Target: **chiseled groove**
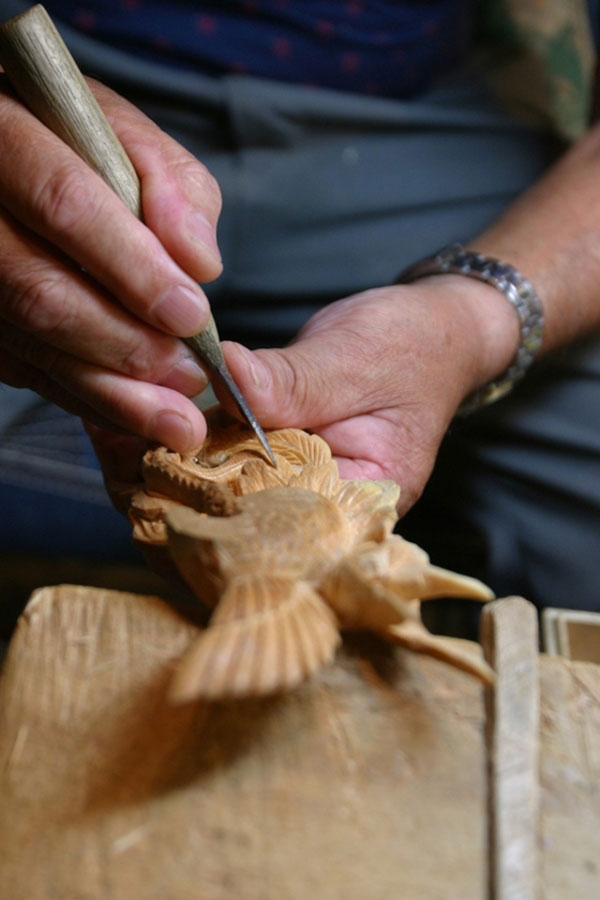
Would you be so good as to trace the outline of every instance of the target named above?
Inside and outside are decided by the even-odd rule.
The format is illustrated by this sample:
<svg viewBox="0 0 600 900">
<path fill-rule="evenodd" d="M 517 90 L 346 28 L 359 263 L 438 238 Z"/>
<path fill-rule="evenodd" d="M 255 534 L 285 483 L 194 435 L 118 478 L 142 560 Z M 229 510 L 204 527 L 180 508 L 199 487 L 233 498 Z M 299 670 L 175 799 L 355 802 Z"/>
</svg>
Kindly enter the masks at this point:
<svg viewBox="0 0 600 900">
<path fill-rule="evenodd" d="M 318 610 L 318 616 L 314 617 L 313 621 L 315 640 L 315 650 L 319 652 L 318 664 L 323 664 L 326 660 L 330 659 L 340 639 L 338 630 L 333 619 L 333 615 L 327 606 L 323 603 Z"/>
<path fill-rule="evenodd" d="M 233 623 L 226 629 L 231 632 L 228 636 L 227 648 L 229 653 L 228 658 L 224 664 L 218 667 L 217 674 L 221 672 L 221 679 L 219 683 L 218 696 L 234 696 L 238 693 L 235 689 L 237 678 L 241 678 L 243 673 L 244 645 L 248 641 L 248 622 L 242 624 L 238 621 Z M 218 635 L 215 631 L 215 638 L 218 639 Z"/>
<path fill-rule="evenodd" d="M 300 586 L 296 585 L 294 591 L 294 601 L 293 608 L 290 612 L 289 619 L 290 637 L 294 648 L 294 655 L 296 660 L 297 670 L 303 677 L 309 670 L 305 644 L 303 638 L 303 629 L 304 625 L 302 616 L 298 614 L 298 606 L 302 609 L 305 605 L 304 597 L 302 596 Z"/>
</svg>

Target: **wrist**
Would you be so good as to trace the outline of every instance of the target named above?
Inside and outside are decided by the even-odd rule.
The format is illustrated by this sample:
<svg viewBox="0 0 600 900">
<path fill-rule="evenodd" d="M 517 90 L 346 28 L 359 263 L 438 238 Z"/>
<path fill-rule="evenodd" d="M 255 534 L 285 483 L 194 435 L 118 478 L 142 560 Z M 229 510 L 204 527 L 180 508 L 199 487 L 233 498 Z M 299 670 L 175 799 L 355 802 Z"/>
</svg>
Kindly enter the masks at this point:
<svg viewBox="0 0 600 900">
<path fill-rule="evenodd" d="M 438 315 L 443 313 L 445 332 L 451 334 L 450 343 L 456 356 L 455 360 L 458 395 L 458 403 L 471 393 L 500 377 L 512 363 L 519 345 L 520 333 L 518 320 L 514 310 L 499 291 L 491 285 L 456 274 L 449 274 L 427 276 L 412 285 L 415 289 L 424 288 L 428 294 L 427 302 L 432 303 L 432 291 L 439 300 Z"/>
<path fill-rule="evenodd" d="M 464 340 L 469 345 L 472 362 L 470 392 L 501 376 L 513 361 L 519 345 L 520 332 L 518 319 L 514 310 L 499 291 L 491 285 L 466 278 L 461 275 L 449 274 L 439 277 L 439 288 L 452 292 L 461 307 L 466 322 L 463 322 Z"/>
<path fill-rule="evenodd" d="M 407 284 L 432 276 L 456 275 L 493 287 L 497 297 L 502 296 L 506 306 L 513 311 L 519 328 L 518 342 L 509 365 L 499 375 L 470 393 L 461 404 L 459 411 L 463 415 L 496 401 L 509 392 L 528 370 L 540 349 L 544 325 L 544 314 L 540 299 L 529 281 L 514 267 L 496 258 L 465 249 L 461 244 L 453 244 L 441 250 L 433 256 L 420 260 L 401 272 L 396 282 Z M 492 341 L 484 339 L 481 345 L 483 352 L 478 357 L 488 371 L 493 370 L 506 345 L 505 338 L 509 332 L 496 315 L 491 315 L 488 311 L 485 330 L 476 329 L 480 338 L 493 337 Z"/>
</svg>

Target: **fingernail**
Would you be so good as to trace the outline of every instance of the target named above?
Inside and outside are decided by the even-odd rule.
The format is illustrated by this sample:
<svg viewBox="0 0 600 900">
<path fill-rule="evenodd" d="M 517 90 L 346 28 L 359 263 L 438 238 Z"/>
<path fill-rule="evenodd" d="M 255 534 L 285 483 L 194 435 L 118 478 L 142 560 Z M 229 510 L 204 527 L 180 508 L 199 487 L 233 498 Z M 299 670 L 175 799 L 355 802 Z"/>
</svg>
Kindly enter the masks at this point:
<svg viewBox="0 0 600 900">
<path fill-rule="evenodd" d="M 155 306 L 152 311 L 156 319 L 165 330 L 179 336 L 186 337 L 198 333 L 206 325 L 209 312 L 208 302 L 204 297 L 185 285 L 178 285 L 169 289 L 159 302 Z"/>
<path fill-rule="evenodd" d="M 156 414 L 151 421 L 147 437 L 165 445 L 173 450 L 181 452 L 191 449 L 193 442 L 192 428 L 188 420 L 176 412 L 164 410 Z"/>
<path fill-rule="evenodd" d="M 203 391 L 207 387 L 209 379 L 206 373 L 196 361 L 193 357 L 182 357 L 170 372 L 162 383 L 166 387 L 176 390 L 188 396 L 193 396 Z"/>
<path fill-rule="evenodd" d="M 203 215 L 197 212 L 189 212 L 187 219 L 188 227 L 190 235 L 194 241 L 202 243 L 212 251 L 221 262 L 221 256 L 217 242 L 215 229 Z"/>
</svg>

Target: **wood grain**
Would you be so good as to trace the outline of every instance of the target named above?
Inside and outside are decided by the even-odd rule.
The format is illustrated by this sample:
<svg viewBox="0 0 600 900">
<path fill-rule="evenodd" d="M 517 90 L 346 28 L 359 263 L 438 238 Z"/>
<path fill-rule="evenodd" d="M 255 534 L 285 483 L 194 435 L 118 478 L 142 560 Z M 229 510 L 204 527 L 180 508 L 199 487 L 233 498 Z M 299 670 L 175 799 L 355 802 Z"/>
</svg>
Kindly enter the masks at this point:
<svg viewBox="0 0 600 900">
<path fill-rule="evenodd" d="M 542 701 L 540 773 L 541 805 L 541 876 L 544 900 L 568 900 L 600 897 L 600 666 L 584 662 L 571 662 L 558 657 L 541 657 L 540 676 Z"/>
<path fill-rule="evenodd" d="M 432 659 L 413 655 L 370 638 L 347 640 L 335 663 L 294 693 L 282 698 L 170 707 L 164 698 L 173 668 L 198 631 L 156 598 L 91 588 L 61 586 L 37 591 L 20 621 L 0 682 L 0 882 L 5 900 L 335 900 L 448 900 L 486 897 L 486 794 L 482 687 L 471 678 Z M 541 818 L 539 847 L 544 900 L 569 900 L 600 896 L 600 666 L 541 656 Z"/>
<path fill-rule="evenodd" d="M 539 896 L 539 871 L 538 848 L 539 818 L 539 708 L 537 611 L 532 604 L 520 597 L 510 597 L 489 604 L 482 610 L 481 627 L 481 641 L 486 659 L 496 671 L 496 685 L 486 690 L 488 773 L 489 852 L 490 896 L 493 900 L 532 900 Z"/>
<path fill-rule="evenodd" d="M 388 900 L 391 896 L 447 899 L 449 882 L 461 900 L 480 899 L 485 881 L 484 779 L 481 687 L 475 680 L 434 660 L 386 646 L 374 638 L 349 643 L 334 665 L 297 691 L 280 699 L 168 707 L 164 696 L 174 664 L 197 631 L 154 598 L 65 586 L 38 591 L 17 628 L 0 686 L 0 847 L 0 881 L 6 898 L 34 900 L 96 898 L 132 900 L 334 900 Z"/>
</svg>

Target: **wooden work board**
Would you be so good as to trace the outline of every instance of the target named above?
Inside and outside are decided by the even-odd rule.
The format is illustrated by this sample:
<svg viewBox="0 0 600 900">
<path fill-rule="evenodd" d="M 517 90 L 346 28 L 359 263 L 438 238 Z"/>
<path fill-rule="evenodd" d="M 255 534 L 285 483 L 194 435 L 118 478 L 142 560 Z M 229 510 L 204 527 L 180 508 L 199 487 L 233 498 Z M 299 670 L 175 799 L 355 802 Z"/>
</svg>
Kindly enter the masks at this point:
<svg viewBox="0 0 600 900">
<path fill-rule="evenodd" d="M 362 636 L 347 638 L 334 663 L 293 693 L 274 699 L 169 707 L 164 694 L 175 663 L 197 631 L 158 599 L 99 589 L 63 586 L 36 591 L 19 623 L 0 680 L 0 880 L 2 900 L 264 900 L 420 900 L 487 897 L 487 804 L 483 690 L 476 680 L 441 663 Z M 600 897 L 600 666 L 541 657 L 541 818 L 539 838 L 543 898 Z"/>
</svg>

